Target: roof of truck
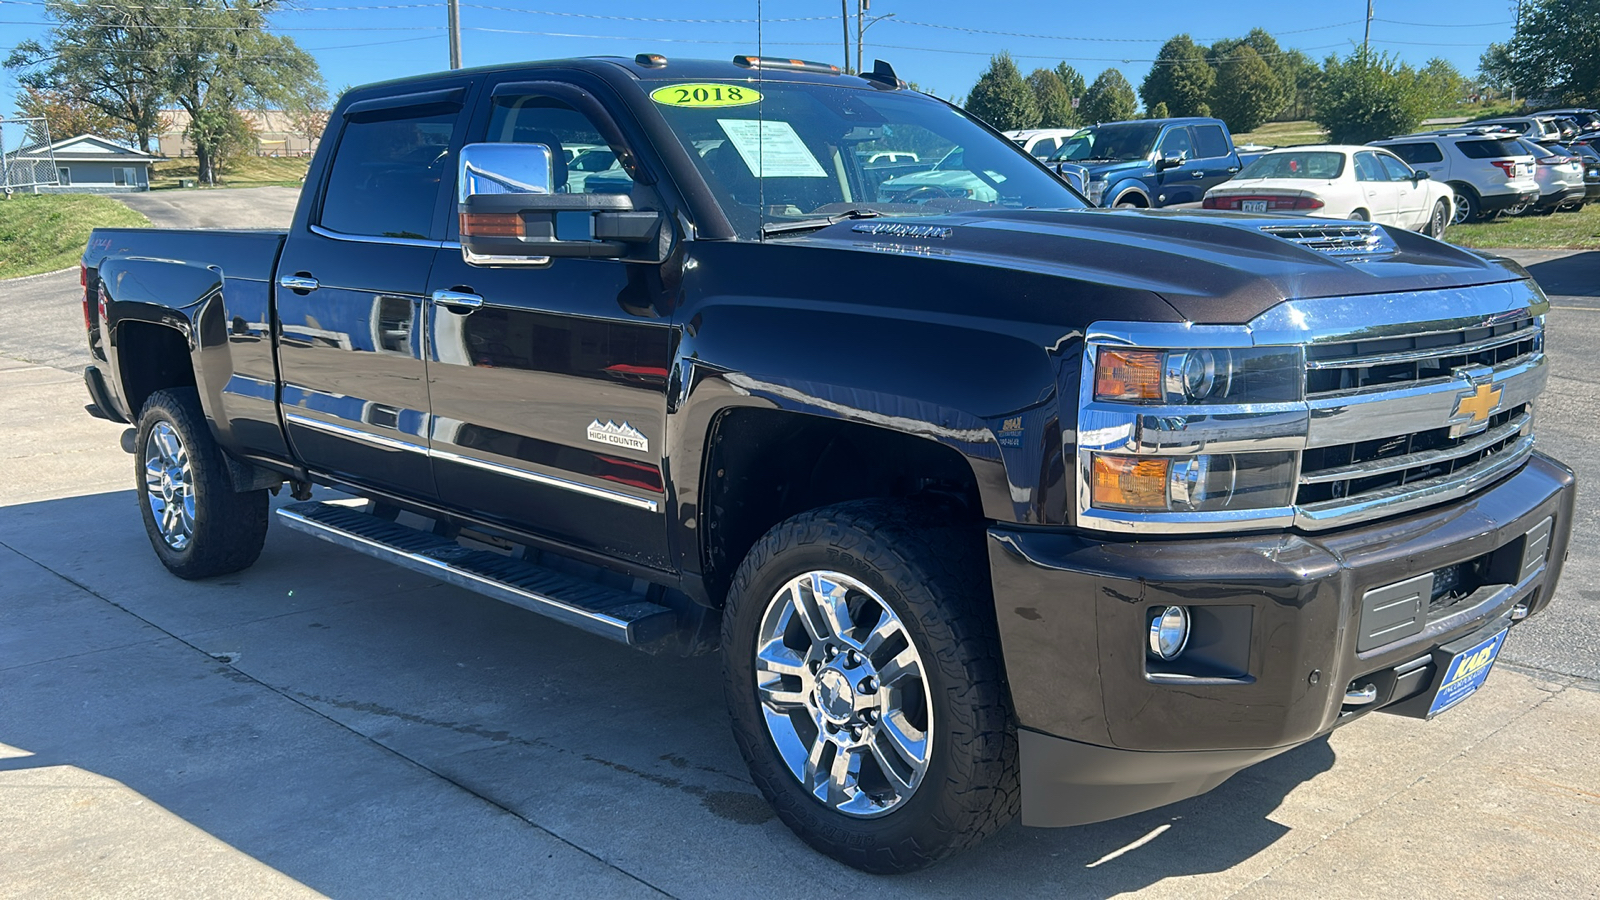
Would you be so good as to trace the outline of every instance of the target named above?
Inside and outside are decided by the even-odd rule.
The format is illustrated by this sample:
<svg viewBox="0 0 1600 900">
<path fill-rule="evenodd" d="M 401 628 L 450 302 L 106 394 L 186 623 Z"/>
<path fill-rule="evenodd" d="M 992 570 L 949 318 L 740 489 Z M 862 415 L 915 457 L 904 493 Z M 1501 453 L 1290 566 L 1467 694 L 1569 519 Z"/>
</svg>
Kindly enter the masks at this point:
<svg viewBox="0 0 1600 900">
<path fill-rule="evenodd" d="M 811 63 L 816 69 L 798 70 L 746 66 L 729 60 L 680 59 L 648 54 L 633 57 L 621 56 L 598 56 L 500 63 L 456 70 L 447 70 L 359 85 L 352 91 L 384 86 L 425 83 L 456 75 L 474 75 L 561 68 L 592 72 L 597 74 L 623 72 L 640 82 L 704 80 L 775 81 L 828 84 L 884 89 L 884 83 L 855 75 L 845 75 L 842 71 L 823 63 Z M 639 61 L 648 55 L 661 62 L 648 65 Z M 831 73 L 821 67 L 833 68 Z"/>
</svg>

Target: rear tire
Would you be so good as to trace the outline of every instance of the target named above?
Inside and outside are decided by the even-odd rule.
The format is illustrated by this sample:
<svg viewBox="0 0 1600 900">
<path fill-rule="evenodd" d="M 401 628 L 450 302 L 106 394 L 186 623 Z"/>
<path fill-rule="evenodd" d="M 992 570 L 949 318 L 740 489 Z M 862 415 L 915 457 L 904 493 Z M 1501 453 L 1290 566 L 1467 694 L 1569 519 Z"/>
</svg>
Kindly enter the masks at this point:
<svg viewBox="0 0 1600 900">
<path fill-rule="evenodd" d="M 1356 209 L 1350 214 L 1348 218 L 1353 221 L 1366 222 L 1370 221 L 1370 214 L 1364 209 Z"/>
<path fill-rule="evenodd" d="M 238 571 L 253 564 L 263 547 L 269 519 L 267 490 L 235 492 L 221 450 L 212 437 L 194 387 L 157 391 L 149 397 L 140 413 L 135 444 L 135 475 L 142 520 L 157 556 L 168 570 L 181 578 L 196 579 Z"/>
<path fill-rule="evenodd" d="M 1469 186 L 1457 182 L 1450 185 L 1455 192 L 1454 211 L 1451 224 L 1459 225 L 1477 221 L 1481 215 L 1481 208 L 1477 195 Z"/>
<path fill-rule="evenodd" d="M 785 824 L 813 848 L 857 869 L 884 874 L 917 870 L 977 843 L 1011 821 L 1019 806 L 1017 742 L 1003 672 L 980 530 L 961 527 L 931 504 L 876 500 L 851 502 L 803 513 L 778 524 L 754 546 L 735 575 L 722 620 L 725 683 L 735 736 L 755 782 Z"/>
</svg>

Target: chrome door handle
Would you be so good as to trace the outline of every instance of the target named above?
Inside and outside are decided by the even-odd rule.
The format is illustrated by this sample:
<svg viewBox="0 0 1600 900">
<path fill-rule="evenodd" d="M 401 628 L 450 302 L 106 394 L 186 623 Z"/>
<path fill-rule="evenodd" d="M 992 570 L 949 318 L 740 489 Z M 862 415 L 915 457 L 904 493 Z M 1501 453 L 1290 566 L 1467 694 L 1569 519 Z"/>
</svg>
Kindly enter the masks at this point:
<svg viewBox="0 0 1600 900">
<path fill-rule="evenodd" d="M 483 306 L 484 302 L 483 298 L 478 294 L 442 289 L 433 292 L 431 296 L 435 303 L 446 307 L 457 313 L 469 313 Z"/>
<path fill-rule="evenodd" d="M 286 275 L 279 278 L 278 285 L 283 288 L 301 292 L 310 292 L 316 290 L 321 286 L 316 278 L 303 275 Z"/>
<path fill-rule="evenodd" d="M 1205 173 L 1201 171 L 1195 171 L 1191 173 L 1192 177 L 1199 178 L 1204 177 Z"/>
</svg>

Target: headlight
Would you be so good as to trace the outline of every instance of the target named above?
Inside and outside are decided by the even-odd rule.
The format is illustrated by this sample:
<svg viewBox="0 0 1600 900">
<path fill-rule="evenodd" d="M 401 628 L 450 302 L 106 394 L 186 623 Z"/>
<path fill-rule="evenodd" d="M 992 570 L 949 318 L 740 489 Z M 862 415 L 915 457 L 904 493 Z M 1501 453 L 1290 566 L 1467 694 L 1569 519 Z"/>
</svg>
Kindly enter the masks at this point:
<svg viewBox="0 0 1600 900">
<path fill-rule="evenodd" d="M 1208 512 L 1276 508 L 1291 505 L 1295 483 L 1295 454 L 1288 452 L 1261 452 L 1230 454 L 1201 454 L 1189 456 L 1142 456 L 1094 452 L 1091 467 L 1091 505 L 1097 508 L 1143 512 Z"/>
<path fill-rule="evenodd" d="M 1153 404 L 1231 404 L 1299 401 L 1302 389 L 1299 357 L 1293 350 L 1275 347 L 1228 349 L 1155 350 L 1101 347 L 1096 356 L 1094 374 L 1094 400 L 1101 402 Z"/>
</svg>

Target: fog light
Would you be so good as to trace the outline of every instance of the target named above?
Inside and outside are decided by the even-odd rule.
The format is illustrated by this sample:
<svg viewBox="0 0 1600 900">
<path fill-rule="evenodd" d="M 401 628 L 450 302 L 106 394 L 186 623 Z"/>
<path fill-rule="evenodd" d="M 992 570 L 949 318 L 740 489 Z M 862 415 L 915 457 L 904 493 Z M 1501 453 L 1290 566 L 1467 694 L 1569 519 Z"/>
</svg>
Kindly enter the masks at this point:
<svg viewBox="0 0 1600 900">
<path fill-rule="evenodd" d="M 1186 647 L 1190 632 L 1190 617 L 1186 608 L 1175 606 L 1168 606 L 1152 618 L 1149 630 L 1149 643 L 1150 653 L 1157 658 L 1164 660 L 1171 660 L 1181 654 Z"/>
</svg>

